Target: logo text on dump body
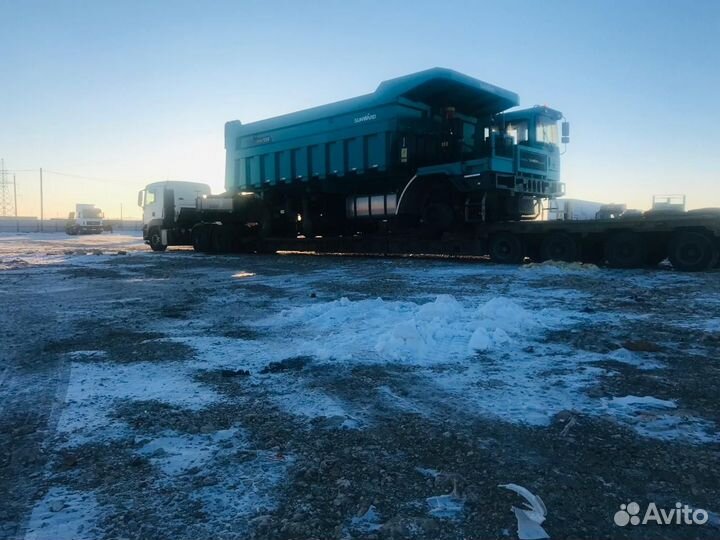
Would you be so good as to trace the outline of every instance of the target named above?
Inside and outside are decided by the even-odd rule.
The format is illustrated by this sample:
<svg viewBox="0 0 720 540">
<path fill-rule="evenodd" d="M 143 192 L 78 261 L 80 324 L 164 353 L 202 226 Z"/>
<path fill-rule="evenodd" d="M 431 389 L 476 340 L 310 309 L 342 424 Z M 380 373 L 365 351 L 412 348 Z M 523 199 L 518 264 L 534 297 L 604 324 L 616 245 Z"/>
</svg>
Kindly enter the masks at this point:
<svg viewBox="0 0 720 540">
<path fill-rule="evenodd" d="M 354 123 L 359 123 L 374 120 L 377 118 L 377 114 L 373 113 L 366 113 L 365 115 L 357 117 L 354 118 Z"/>
</svg>

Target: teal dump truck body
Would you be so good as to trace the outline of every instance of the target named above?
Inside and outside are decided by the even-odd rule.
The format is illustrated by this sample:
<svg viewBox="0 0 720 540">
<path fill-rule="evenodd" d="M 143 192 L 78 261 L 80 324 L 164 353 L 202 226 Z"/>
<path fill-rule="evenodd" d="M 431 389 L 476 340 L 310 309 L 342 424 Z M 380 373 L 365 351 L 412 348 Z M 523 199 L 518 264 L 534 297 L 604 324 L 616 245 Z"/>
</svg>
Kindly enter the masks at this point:
<svg viewBox="0 0 720 540">
<path fill-rule="evenodd" d="M 443 155 L 430 155 L 438 149 L 411 147 L 419 142 L 410 138 L 430 138 L 438 134 L 441 119 L 433 123 L 433 115 L 444 114 L 447 107 L 454 107 L 455 114 L 474 127 L 480 118 L 489 122 L 491 116 L 518 104 L 518 97 L 514 93 L 450 70 L 437 68 L 383 82 L 373 93 L 342 101 L 245 125 L 237 121 L 227 123 L 225 135 L 227 158 L 226 186 L 228 190 L 246 190 L 298 180 L 303 181 L 392 171 L 415 159 L 408 152 L 417 151 L 419 161 L 442 161 Z M 474 144 L 475 134 L 468 128 L 463 140 L 470 146 Z"/>
</svg>

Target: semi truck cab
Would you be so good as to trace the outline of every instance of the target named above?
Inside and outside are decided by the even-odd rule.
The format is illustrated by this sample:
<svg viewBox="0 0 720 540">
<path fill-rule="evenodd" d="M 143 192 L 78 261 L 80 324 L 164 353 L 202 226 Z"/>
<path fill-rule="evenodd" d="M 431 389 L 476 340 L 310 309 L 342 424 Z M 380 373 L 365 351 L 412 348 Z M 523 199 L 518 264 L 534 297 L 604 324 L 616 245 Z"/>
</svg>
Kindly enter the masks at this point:
<svg viewBox="0 0 720 540">
<path fill-rule="evenodd" d="M 66 233 L 70 235 L 85 234 L 99 234 L 103 232 L 103 221 L 104 215 L 101 209 L 92 204 L 76 204 L 76 210 L 69 213 L 65 228 Z"/>
<path fill-rule="evenodd" d="M 138 191 L 138 205 L 143 209 L 143 239 L 156 251 L 164 251 L 168 245 L 174 245 L 185 244 L 189 242 L 189 230 L 194 222 L 193 218 L 197 208 L 197 199 L 207 197 L 211 192 L 210 186 L 202 183 L 179 181 L 163 181 L 148 184 L 145 189 Z M 186 228 L 183 224 L 193 222 Z"/>
</svg>

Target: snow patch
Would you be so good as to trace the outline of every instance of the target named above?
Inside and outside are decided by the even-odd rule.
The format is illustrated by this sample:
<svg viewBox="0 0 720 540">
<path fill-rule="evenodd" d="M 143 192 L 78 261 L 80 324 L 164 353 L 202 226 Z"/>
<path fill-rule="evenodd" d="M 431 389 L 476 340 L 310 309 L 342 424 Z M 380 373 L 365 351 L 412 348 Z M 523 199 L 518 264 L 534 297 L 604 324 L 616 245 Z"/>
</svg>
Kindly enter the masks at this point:
<svg viewBox="0 0 720 540">
<path fill-rule="evenodd" d="M 628 425 L 640 435 L 663 440 L 685 440 L 698 443 L 715 442 L 720 440 L 715 425 L 711 422 L 688 414 L 684 411 L 679 409 L 677 403 L 673 400 L 665 400 L 649 396 L 637 396 L 630 395 L 602 400 L 602 410 L 624 424 Z"/>
<path fill-rule="evenodd" d="M 90 540 L 102 536 L 95 528 L 102 514 L 94 493 L 74 491 L 61 487 L 52 487 L 45 496 L 36 503 L 32 511 L 24 540 L 70 539 L 77 540 Z"/>
<path fill-rule="evenodd" d="M 195 410 L 199 409 L 221 398 L 217 394 L 192 380 L 189 374 L 176 367 L 143 362 L 125 365 L 121 364 L 101 363 L 95 364 L 74 362 L 71 366 L 65 403 L 58 422 L 58 433 L 67 436 L 73 446 L 93 441 L 111 439 L 126 435 L 126 425 L 112 420 L 109 416 L 117 400 L 154 400 Z"/>
<path fill-rule="evenodd" d="M 139 453 L 149 458 L 152 463 L 157 466 L 168 476 L 175 476 L 183 473 L 195 467 L 201 467 L 211 460 L 218 451 L 220 442 L 226 450 L 235 446 L 239 433 L 237 427 L 203 435 L 192 435 L 169 432 L 149 442 L 139 449 Z"/>
<path fill-rule="evenodd" d="M 426 502 L 429 509 L 429 514 L 434 517 L 444 519 L 459 519 L 462 513 L 464 506 L 464 501 L 452 495 L 446 495 L 434 496 L 426 499 Z"/>
<path fill-rule="evenodd" d="M 647 358 L 647 354 L 642 354 L 636 353 L 624 348 L 619 348 L 608 354 L 607 357 L 618 362 L 631 365 L 641 370 L 652 370 L 664 368 L 666 364 Z"/>
<path fill-rule="evenodd" d="M 370 505 L 366 512 L 362 515 L 353 517 L 350 522 L 350 529 L 356 532 L 367 534 L 378 531 L 382 528 L 381 516 L 374 505 Z"/>
</svg>

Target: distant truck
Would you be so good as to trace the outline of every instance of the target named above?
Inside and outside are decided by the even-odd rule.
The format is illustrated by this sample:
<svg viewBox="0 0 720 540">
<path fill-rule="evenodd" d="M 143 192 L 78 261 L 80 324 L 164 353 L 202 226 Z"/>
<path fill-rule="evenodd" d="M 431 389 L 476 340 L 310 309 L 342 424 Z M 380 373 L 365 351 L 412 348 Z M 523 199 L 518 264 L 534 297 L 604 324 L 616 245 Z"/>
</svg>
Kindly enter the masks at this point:
<svg viewBox="0 0 720 540">
<path fill-rule="evenodd" d="M 225 124 L 225 194 L 211 195 L 203 184 L 171 182 L 151 184 L 139 194 L 144 218 L 144 238 L 156 252 L 170 245 L 192 245 L 196 251 L 213 253 L 297 251 L 394 254 L 488 255 L 497 263 L 518 264 L 527 259 L 589 262 L 619 268 L 652 266 L 667 258 L 678 270 L 707 270 L 718 264 L 720 249 L 720 209 L 679 212 L 656 211 L 620 219 L 538 220 L 546 203 L 563 196 L 566 188 L 560 180 L 560 146 L 569 142 L 569 126 L 561 112 L 543 105 L 519 110 L 517 94 L 449 69 L 436 68 L 382 82 L 373 93 L 249 124 L 233 121 Z"/>
<path fill-rule="evenodd" d="M 594 219 L 598 211 L 603 207 L 603 203 L 576 199 L 561 198 L 561 199 L 550 200 L 546 210 L 546 219 L 551 220 L 581 220 Z"/>
<path fill-rule="evenodd" d="M 104 216 L 102 210 L 93 204 L 76 204 L 76 211 L 70 212 L 65 227 L 65 231 L 68 235 L 89 234 L 99 234 L 103 232 L 104 228 L 103 220 Z"/>
</svg>

